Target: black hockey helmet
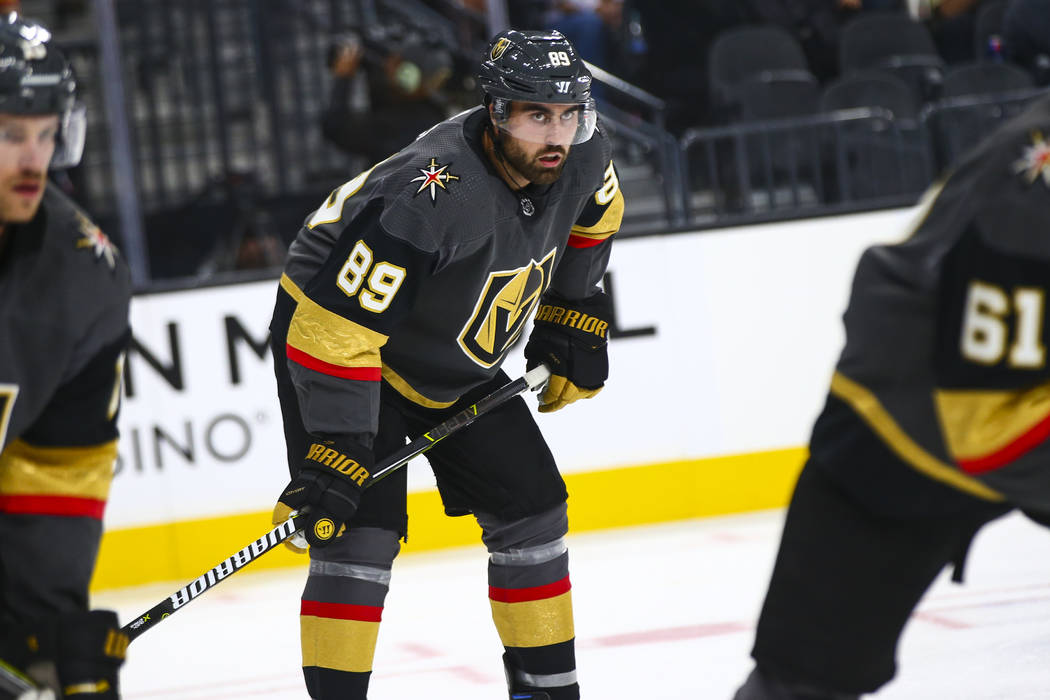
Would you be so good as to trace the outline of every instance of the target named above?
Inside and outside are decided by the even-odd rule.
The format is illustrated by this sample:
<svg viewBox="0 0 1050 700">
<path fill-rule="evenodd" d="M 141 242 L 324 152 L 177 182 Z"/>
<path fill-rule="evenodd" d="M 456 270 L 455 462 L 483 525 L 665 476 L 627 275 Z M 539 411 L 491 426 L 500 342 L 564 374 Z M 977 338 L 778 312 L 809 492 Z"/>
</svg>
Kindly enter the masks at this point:
<svg viewBox="0 0 1050 700">
<path fill-rule="evenodd" d="M 510 101 L 555 104 L 580 104 L 579 125 L 572 143 L 580 143 L 589 139 L 593 133 L 596 120 L 596 110 L 591 94 L 592 75 L 569 40 L 557 31 L 523 31 L 510 29 L 499 33 L 492 41 L 478 71 L 477 82 L 485 104 L 493 106 L 493 121 L 498 128 L 506 128 Z"/>
<path fill-rule="evenodd" d="M 76 84 L 70 64 L 64 55 L 51 44 L 51 33 L 40 24 L 23 18 L 16 12 L 0 15 L 0 113 L 18 115 L 58 115 L 60 123 L 60 137 L 50 166 L 54 168 L 70 167 L 78 163 L 83 149 L 85 129 L 84 111 L 76 102 Z"/>
</svg>

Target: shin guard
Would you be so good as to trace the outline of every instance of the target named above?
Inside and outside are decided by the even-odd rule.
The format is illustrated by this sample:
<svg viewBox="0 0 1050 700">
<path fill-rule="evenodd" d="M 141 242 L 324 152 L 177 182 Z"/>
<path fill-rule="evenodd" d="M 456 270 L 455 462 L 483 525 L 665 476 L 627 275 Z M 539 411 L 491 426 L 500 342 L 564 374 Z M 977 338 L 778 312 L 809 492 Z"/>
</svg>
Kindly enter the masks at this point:
<svg viewBox="0 0 1050 700">
<path fill-rule="evenodd" d="M 303 671 L 310 697 L 322 700 L 365 700 L 384 602 L 389 586 L 392 563 L 399 550 L 398 533 L 375 528 L 354 528 L 342 539 L 317 552 L 311 551 L 310 571 L 302 598 L 300 615 Z"/>
<path fill-rule="evenodd" d="M 573 620 L 567 549 L 564 540 L 567 529 L 566 507 L 563 505 L 541 514 L 507 522 L 482 514 L 477 515 L 490 556 L 488 571 L 490 604 L 495 625 L 505 649 L 504 660 L 511 697 L 538 698 L 548 697 L 552 700 L 577 700 L 579 696 L 575 664 Z"/>
</svg>

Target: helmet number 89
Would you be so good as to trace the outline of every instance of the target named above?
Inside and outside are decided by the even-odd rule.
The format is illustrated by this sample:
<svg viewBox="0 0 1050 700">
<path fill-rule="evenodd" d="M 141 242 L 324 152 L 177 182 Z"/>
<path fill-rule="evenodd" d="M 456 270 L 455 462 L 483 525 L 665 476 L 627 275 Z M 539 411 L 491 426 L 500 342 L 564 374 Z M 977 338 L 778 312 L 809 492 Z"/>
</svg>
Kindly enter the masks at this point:
<svg viewBox="0 0 1050 700">
<path fill-rule="evenodd" d="M 336 281 L 339 288 L 349 297 L 357 297 L 362 308 L 375 313 L 380 313 L 386 310 L 406 277 L 406 269 L 387 262 L 380 262 L 373 264 L 373 254 L 370 248 L 360 239 L 353 247 L 340 271 Z"/>
<path fill-rule="evenodd" d="M 548 54 L 550 62 L 554 66 L 571 66 L 570 56 L 564 51 L 552 51 Z"/>
</svg>

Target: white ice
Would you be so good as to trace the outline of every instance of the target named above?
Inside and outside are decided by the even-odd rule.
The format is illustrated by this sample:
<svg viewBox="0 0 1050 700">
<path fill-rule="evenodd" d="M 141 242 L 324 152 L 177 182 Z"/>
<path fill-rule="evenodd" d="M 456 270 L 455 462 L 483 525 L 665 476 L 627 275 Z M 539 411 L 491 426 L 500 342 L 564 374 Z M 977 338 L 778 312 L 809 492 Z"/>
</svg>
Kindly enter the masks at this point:
<svg viewBox="0 0 1050 700">
<path fill-rule="evenodd" d="M 778 539 L 784 511 L 775 511 L 569 536 L 579 671 L 583 698 L 590 700 L 727 700 L 752 666 L 748 654 Z M 879 700 L 1019 700 L 1050 697 L 1050 531 L 1014 514 L 984 528 L 972 547 L 964 586 L 952 584 L 944 573 L 927 595 L 906 630 L 899 652 L 898 678 L 873 697 Z M 247 568 L 135 640 L 121 678 L 127 700 L 306 699 L 299 668 L 298 605 L 304 571 L 254 572 Z M 500 644 L 492 626 L 487 599 L 486 556 L 480 544 L 475 548 L 403 556 L 397 561 L 381 627 L 370 694 L 371 700 L 505 700 Z M 94 605 L 115 608 L 124 622 L 140 614 L 186 583 L 181 582 L 96 594 Z M 230 542 L 231 552 L 244 544 Z"/>
</svg>

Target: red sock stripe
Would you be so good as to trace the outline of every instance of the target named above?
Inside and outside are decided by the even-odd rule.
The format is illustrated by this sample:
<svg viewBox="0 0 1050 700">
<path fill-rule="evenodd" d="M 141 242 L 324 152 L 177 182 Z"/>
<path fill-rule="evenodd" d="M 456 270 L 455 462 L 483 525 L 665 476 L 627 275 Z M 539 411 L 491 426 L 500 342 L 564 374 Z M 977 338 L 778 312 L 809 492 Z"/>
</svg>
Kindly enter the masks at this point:
<svg viewBox="0 0 1050 700">
<path fill-rule="evenodd" d="M 381 622 L 383 607 L 313 601 L 303 599 L 301 603 L 301 609 L 300 614 L 331 619 L 338 619 L 368 622 Z"/>
<path fill-rule="evenodd" d="M 288 358 L 300 365 L 327 375 L 343 378 L 366 381 L 381 381 L 381 367 L 346 367 L 329 363 L 314 357 L 286 343 L 286 353 Z"/>
<path fill-rule="evenodd" d="M 103 517 L 106 501 L 98 499 L 68 496 L 5 494 L 0 496 L 0 512 L 20 514 L 77 517 L 89 517 L 101 520 Z"/>
<path fill-rule="evenodd" d="M 994 453 L 973 459 L 958 459 L 957 462 L 962 470 L 970 474 L 979 474 L 1005 466 L 1040 444 L 1050 436 L 1050 416 L 1047 416 L 1026 432 L 1010 443 Z"/>
<path fill-rule="evenodd" d="M 568 576 L 553 583 L 535 587 L 518 589 L 501 588 L 493 586 L 489 586 L 489 598 L 497 602 L 512 603 L 533 601 L 553 598 L 568 592 L 572 587 Z"/>
</svg>

